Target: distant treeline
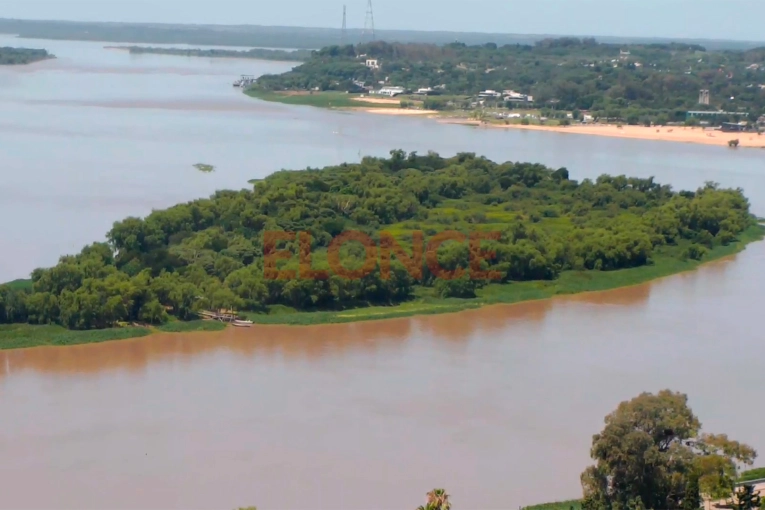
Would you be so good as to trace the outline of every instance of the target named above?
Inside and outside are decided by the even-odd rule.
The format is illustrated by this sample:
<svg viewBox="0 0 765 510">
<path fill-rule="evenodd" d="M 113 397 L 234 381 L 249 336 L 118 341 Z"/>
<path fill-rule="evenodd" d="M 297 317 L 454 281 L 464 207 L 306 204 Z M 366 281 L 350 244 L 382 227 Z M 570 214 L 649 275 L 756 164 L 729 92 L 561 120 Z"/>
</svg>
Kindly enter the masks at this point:
<svg viewBox="0 0 765 510">
<path fill-rule="evenodd" d="M 256 86 L 266 90 L 314 90 L 361 91 L 357 85 L 362 82 L 373 87 L 382 82 L 412 90 L 429 87 L 439 90 L 447 102 L 455 102 L 450 96 L 475 96 L 483 90 L 501 91 L 510 89 L 533 96 L 533 105 L 561 110 L 591 110 L 600 118 L 621 119 L 631 124 L 664 124 L 671 121 L 685 121 L 687 110 L 706 109 L 745 113 L 754 121 L 765 112 L 765 47 L 743 51 L 711 51 L 702 46 L 677 43 L 666 44 L 628 45 L 602 44 L 593 39 L 559 38 L 540 41 L 532 45 L 497 45 L 493 43 L 471 46 L 461 43 L 443 45 L 386 43 L 381 41 L 358 45 L 333 46 L 324 48 L 303 64 L 284 74 L 262 76 Z M 701 89 L 710 90 L 710 105 L 698 105 Z M 441 109 L 434 99 L 425 104 L 427 108 Z M 367 59 L 377 59 L 378 67 L 364 65 Z M 512 108 L 517 104 L 511 102 L 506 105 Z"/>
<path fill-rule="evenodd" d="M 2 47 L 0 50 L 0 65 L 18 65 L 27 64 L 47 59 L 53 57 L 46 50 L 42 49 L 12 48 L 13 47 Z"/>
<path fill-rule="evenodd" d="M 128 43 L 181 44 L 314 49 L 341 43 L 342 33 L 339 28 L 279 27 L 244 25 L 235 26 L 132 23 L 80 22 L 0 19 L 0 33 L 14 33 L 26 38 L 101 41 Z M 377 30 L 377 38 L 381 40 L 402 42 L 442 44 L 458 41 L 471 45 L 493 43 L 500 46 L 508 44 L 532 44 L 551 36 L 547 35 L 534 35 L 432 31 Z M 687 44 L 701 44 L 710 49 L 747 49 L 762 45 L 754 42 L 702 40 L 684 40 L 614 37 L 599 37 L 598 41 L 617 44 L 634 43 L 681 42 Z M 364 37 L 361 29 L 347 29 L 346 42 L 356 44 L 362 42 Z"/>
<path fill-rule="evenodd" d="M 304 61 L 309 59 L 313 52 L 309 50 L 297 50 L 293 51 L 272 49 L 266 49 L 256 48 L 248 50 L 195 49 L 150 47 L 136 46 L 130 46 L 128 47 L 107 47 L 114 49 L 123 49 L 127 50 L 132 54 L 157 54 L 196 57 L 221 58 L 239 58 L 282 61 Z"/>
</svg>

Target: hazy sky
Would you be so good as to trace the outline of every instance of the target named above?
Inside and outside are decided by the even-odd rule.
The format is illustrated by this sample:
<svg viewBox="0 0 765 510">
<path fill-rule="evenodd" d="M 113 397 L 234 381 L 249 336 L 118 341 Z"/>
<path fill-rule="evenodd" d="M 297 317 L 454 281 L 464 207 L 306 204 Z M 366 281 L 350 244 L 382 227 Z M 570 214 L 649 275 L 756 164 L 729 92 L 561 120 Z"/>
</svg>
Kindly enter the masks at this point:
<svg viewBox="0 0 765 510">
<path fill-rule="evenodd" d="M 373 0 L 376 28 L 381 29 L 406 29 L 545 34 L 601 35 L 765 40 L 765 0 Z M 11 18 L 141 22 L 240 24 L 337 27 L 341 25 L 343 3 L 348 7 L 348 27 L 363 27 L 367 0 L 35 0 L 1 0 L 0 17 Z"/>
</svg>

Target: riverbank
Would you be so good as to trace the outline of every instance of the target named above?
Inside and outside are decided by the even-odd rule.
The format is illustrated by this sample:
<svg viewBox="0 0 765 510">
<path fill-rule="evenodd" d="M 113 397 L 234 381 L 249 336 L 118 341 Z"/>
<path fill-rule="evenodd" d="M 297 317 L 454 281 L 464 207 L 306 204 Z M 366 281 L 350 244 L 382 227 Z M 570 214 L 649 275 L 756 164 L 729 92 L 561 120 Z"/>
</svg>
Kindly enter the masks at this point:
<svg viewBox="0 0 765 510">
<path fill-rule="evenodd" d="M 362 95 L 339 92 L 306 92 L 302 91 L 280 92 L 251 89 L 245 92 L 248 96 L 266 101 L 294 105 L 300 105 L 386 115 L 424 117 L 430 118 L 442 123 L 496 129 L 512 129 L 608 137 L 709 145 L 728 147 L 730 140 L 738 140 L 738 148 L 765 148 L 765 136 L 752 132 L 733 133 L 699 127 L 673 126 L 655 126 L 651 127 L 632 125 L 598 124 L 588 124 L 558 125 L 557 120 L 555 125 L 523 124 L 521 119 L 489 119 L 479 120 L 470 117 L 473 112 L 463 111 L 439 111 L 416 108 L 402 108 L 400 99 L 384 98 L 373 98 Z"/>
<path fill-rule="evenodd" d="M 298 311 L 282 306 L 273 306 L 267 313 L 241 312 L 257 325 L 314 326 L 371 321 L 460 312 L 492 305 L 522 303 L 595 292 L 614 290 L 644 284 L 663 278 L 694 270 L 705 264 L 731 256 L 745 249 L 749 244 L 765 239 L 765 225 L 755 225 L 743 232 L 738 241 L 727 246 L 718 246 L 709 251 L 702 261 L 680 260 L 670 254 L 679 247 L 672 247 L 657 252 L 652 265 L 615 271 L 568 271 L 561 273 L 558 279 L 550 281 L 532 281 L 507 284 L 491 284 L 477 291 L 476 298 L 468 299 L 435 297 L 432 289 L 417 287 L 414 300 L 393 306 L 380 306 L 332 311 Z M 178 322 L 174 321 L 158 327 L 134 327 L 89 331 L 73 331 L 57 326 L 33 326 L 24 324 L 0 325 L 0 350 L 44 346 L 62 346 L 101 342 L 146 336 L 156 333 L 186 333 L 198 331 L 220 331 L 227 327 L 223 323 L 207 321 Z"/>
<path fill-rule="evenodd" d="M 530 131 L 541 131 L 582 135 L 602 136 L 626 139 L 634 139 L 722 146 L 727 147 L 730 140 L 738 140 L 738 148 L 765 148 L 765 136 L 750 132 L 735 133 L 725 132 L 697 127 L 689 127 L 677 126 L 673 127 L 659 126 L 652 127 L 625 125 L 621 126 L 606 124 L 558 126 L 534 125 L 525 125 L 518 123 L 505 124 L 496 122 L 483 122 L 467 119 L 446 119 L 440 118 L 441 122 L 447 123 L 503 129 L 516 129 Z"/>
</svg>

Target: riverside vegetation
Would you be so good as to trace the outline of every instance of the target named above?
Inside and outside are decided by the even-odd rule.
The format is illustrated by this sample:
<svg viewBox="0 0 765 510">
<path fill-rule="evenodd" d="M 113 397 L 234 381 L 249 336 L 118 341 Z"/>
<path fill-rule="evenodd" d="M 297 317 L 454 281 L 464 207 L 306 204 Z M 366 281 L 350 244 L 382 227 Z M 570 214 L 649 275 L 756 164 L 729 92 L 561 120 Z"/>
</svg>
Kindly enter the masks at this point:
<svg viewBox="0 0 765 510">
<path fill-rule="evenodd" d="M 111 49 L 127 50 L 132 54 L 158 54 L 178 56 L 218 58 L 239 58 L 265 60 L 286 61 L 301 61 L 308 60 L 311 56 L 312 52 L 309 50 L 294 50 L 294 51 L 271 49 L 255 48 L 247 50 L 200 49 L 173 48 L 134 46 L 119 46 L 106 48 Z"/>
<path fill-rule="evenodd" d="M 330 46 L 315 52 L 310 60 L 283 74 L 262 76 L 257 80 L 254 92 L 272 92 L 270 99 L 278 99 L 278 91 L 361 91 L 358 82 L 377 87 L 378 82 L 415 91 L 421 88 L 434 89 L 421 105 L 428 110 L 465 109 L 475 102 L 475 96 L 485 90 L 503 91 L 511 89 L 533 97 L 533 103 L 506 102 L 501 105 L 512 109 L 520 106 L 559 111 L 588 111 L 596 118 L 639 124 L 685 122 L 687 110 L 701 109 L 743 113 L 754 123 L 765 110 L 765 47 L 743 51 L 708 51 L 698 44 L 602 44 L 593 39 L 560 38 L 542 40 L 533 45 L 507 45 L 499 47 L 493 43 L 477 46 L 454 43 L 443 45 L 387 43 L 380 41 L 354 46 Z M 710 106 L 698 105 L 700 89 L 709 89 L 711 99 Z M 379 65 L 376 69 L 365 66 L 366 59 L 376 59 Z M 718 116 L 716 120 L 740 120 L 738 116 Z"/>
<path fill-rule="evenodd" d="M 0 65 L 22 65 L 53 58 L 53 56 L 43 49 L 14 48 L 12 47 L 2 47 L 0 50 Z"/>
<path fill-rule="evenodd" d="M 494 303 L 508 303 L 628 285 L 694 268 L 703 261 L 734 253 L 749 242 L 763 237 L 763 228 L 749 212 L 749 204 L 741 190 L 723 189 L 711 182 L 696 191 L 676 191 L 651 179 L 604 175 L 595 180 L 573 181 L 565 168 L 554 170 L 535 163 L 496 163 L 468 152 L 446 159 L 434 153 L 423 155 L 394 150 L 389 158 L 364 158 L 361 163 L 276 173 L 242 191 L 220 191 L 209 197 L 154 212 L 144 219 L 131 217 L 114 224 L 105 241 L 87 246 L 77 255 L 63 256 L 55 267 L 33 271 L 31 281 L 0 286 L 0 323 L 39 325 L 76 330 L 99 330 L 136 322 L 158 326 L 196 319 L 199 309 L 233 309 L 245 311 L 254 322 L 298 324 L 351 321 L 454 311 Z M 394 251 L 387 279 L 376 250 L 368 272 L 355 280 L 331 272 L 325 279 L 305 277 L 305 256 L 315 271 L 330 268 L 328 249 L 338 234 L 353 230 L 369 236 L 379 247 L 382 240 L 400 244 L 403 253 Z M 482 242 L 481 250 L 494 251 L 496 256 L 474 267 L 470 264 L 479 248 L 471 243 L 450 241 L 427 252 L 419 262 L 413 251 L 418 230 L 429 239 L 443 231 L 498 233 L 498 239 Z M 264 235 L 271 232 L 302 232 L 298 238 L 274 247 L 292 252 L 292 259 L 278 261 L 277 270 L 294 270 L 303 277 L 270 279 L 265 266 Z M 339 257 L 344 268 L 360 269 L 369 259 L 363 245 L 351 241 L 340 248 Z M 454 279 L 438 278 L 426 261 L 431 253 L 446 271 L 465 270 L 463 275 Z M 23 335 L 17 327 L 0 333 L 0 347 L 12 336 L 11 346 L 21 346 Z M 476 269 L 494 271 L 494 280 L 477 277 Z"/>
</svg>

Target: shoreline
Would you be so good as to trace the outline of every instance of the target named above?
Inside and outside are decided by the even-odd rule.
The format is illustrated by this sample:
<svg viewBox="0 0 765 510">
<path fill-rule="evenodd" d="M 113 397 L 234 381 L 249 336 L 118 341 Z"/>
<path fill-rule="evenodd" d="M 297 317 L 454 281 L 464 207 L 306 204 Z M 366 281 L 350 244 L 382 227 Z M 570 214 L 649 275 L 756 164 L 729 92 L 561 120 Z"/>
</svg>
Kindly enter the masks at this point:
<svg viewBox="0 0 765 510">
<path fill-rule="evenodd" d="M 765 149 L 765 136 L 750 132 L 725 132 L 697 127 L 676 126 L 672 127 L 656 127 L 634 126 L 625 125 L 621 127 L 609 124 L 558 126 L 551 126 L 483 123 L 467 119 L 448 119 L 440 118 L 439 122 L 447 124 L 453 124 L 496 129 L 513 129 L 529 131 L 538 131 L 628 139 L 634 139 L 680 143 L 691 143 L 695 144 L 728 147 L 728 140 L 739 140 L 738 148 L 750 148 Z"/>
<path fill-rule="evenodd" d="M 741 240 L 727 246 L 715 247 L 703 261 L 685 261 L 681 267 L 670 267 L 657 264 L 591 275 L 589 288 L 574 292 L 557 292 L 556 284 L 572 276 L 573 272 L 564 273 L 556 280 L 547 282 L 537 281 L 499 284 L 503 287 L 527 286 L 537 291 L 514 296 L 504 301 L 502 296 L 477 297 L 470 299 L 442 299 L 431 302 L 415 300 L 388 307 L 355 308 L 339 311 L 321 311 L 299 312 L 269 315 L 246 312 L 240 314 L 254 322 L 252 328 L 256 330 L 266 330 L 272 327 L 288 327 L 297 329 L 330 327 L 342 324 L 353 324 L 468 312 L 495 306 L 512 306 L 564 299 L 576 299 L 589 295 L 606 292 L 615 292 L 651 284 L 661 280 L 697 270 L 702 267 L 729 259 L 747 248 L 750 244 L 763 241 L 765 237 L 765 224 L 759 223 L 750 227 L 740 235 Z M 189 323 L 172 322 L 158 327 L 141 328 L 135 336 L 125 336 L 125 329 L 76 331 L 64 330 L 70 336 L 65 343 L 40 344 L 3 347 L 2 336 L 3 326 L 24 328 L 47 327 L 24 324 L 0 325 L 0 351 L 65 347 L 77 345 L 118 341 L 160 334 L 185 334 L 239 329 L 212 321 L 193 321 Z M 629 282 L 619 282 L 615 276 L 636 276 Z M 88 336 L 103 337 L 88 341 Z"/>
<path fill-rule="evenodd" d="M 449 116 L 441 112 L 431 110 L 400 108 L 400 100 L 395 99 L 354 96 L 342 93 L 315 93 L 300 91 L 274 92 L 249 89 L 245 94 L 259 100 L 299 106 L 307 106 L 368 114 L 432 119 L 440 123 L 491 129 L 509 129 L 629 139 L 694 144 L 729 148 L 727 143 L 731 140 L 739 140 L 738 148 L 750 148 L 765 149 L 765 134 L 759 135 L 753 132 L 725 132 L 701 127 L 671 126 L 656 126 L 650 127 L 634 125 L 595 124 L 561 126 L 525 125 L 518 123 L 505 123 L 480 121 L 461 116 Z"/>
</svg>

